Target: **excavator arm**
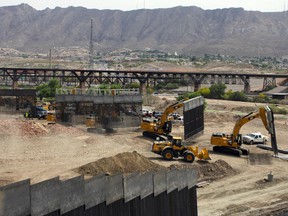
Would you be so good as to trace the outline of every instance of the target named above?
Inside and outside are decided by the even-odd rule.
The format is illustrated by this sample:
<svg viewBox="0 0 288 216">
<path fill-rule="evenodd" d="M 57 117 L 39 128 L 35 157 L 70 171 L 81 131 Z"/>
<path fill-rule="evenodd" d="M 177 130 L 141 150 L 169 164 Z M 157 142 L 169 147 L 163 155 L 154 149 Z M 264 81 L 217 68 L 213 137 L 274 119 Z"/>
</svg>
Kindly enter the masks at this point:
<svg viewBox="0 0 288 216">
<path fill-rule="evenodd" d="M 168 118 L 169 115 L 180 108 L 183 107 L 184 103 L 184 101 L 185 101 L 187 100 L 183 100 L 179 101 L 167 107 L 163 113 L 161 117 L 159 127 L 162 128 L 164 127 L 165 122 L 167 122 Z"/>
<path fill-rule="evenodd" d="M 270 132 L 269 126 L 268 125 L 268 121 L 266 115 L 267 110 L 269 107 L 267 106 L 266 108 L 262 107 L 260 107 L 258 112 L 254 113 L 252 112 L 241 118 L 237 120 L 234 126 L 233 133 L 232 132 L 233 141 L 235 140 L 238 135 L 242 126 L 251 121 L 255 119 L 256 118 L 261 118 L 263 124 L 267 131 Z"/>
<path fill-rule="evenodd" d="M 163 113 L 159 121 L 155 120 L 153 120 L 153 122 L 146 121 L 143 120 L 140 127 L 143 131 L 143 136 L 144 136 L 155 139 L 158 138 L 162 140 L 172 139 L 170 134 L 172 130 L 172 123 L 170 119 L 169 118 L 169 114 L 173 113 L 175 111 L 184 106 L 184 102 L 187 100 L 181 100 L 167 107 Z"/>
</svg>

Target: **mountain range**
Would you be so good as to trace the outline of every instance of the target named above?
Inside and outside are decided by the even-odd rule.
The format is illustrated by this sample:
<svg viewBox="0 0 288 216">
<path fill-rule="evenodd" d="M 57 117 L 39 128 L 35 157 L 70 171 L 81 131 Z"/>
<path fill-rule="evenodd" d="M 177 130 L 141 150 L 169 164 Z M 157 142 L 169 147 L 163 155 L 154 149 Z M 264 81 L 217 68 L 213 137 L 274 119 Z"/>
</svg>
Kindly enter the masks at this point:
<svg viewBox="0 0 288 216">
<path fill-rule="evenodd" d="M 242 8 L 234 8 L 206 10 L 196 7 L 177 7 L 165 9 L 143 9 L 130 11 L 89 9 L 81 7 L 74 7 L 37 10 L 26 4 L 21 5 L 0 7 L 0 47 L 13 48 L 22 51 L 47 52 L 52 47 L 76 47 L 89 49 L 91 31 L 94 52 L 103 52 L 125 48 L 136 50 L 149 49 L 195 56 L 200 56 L 206 54 L 215 54 L 241 56 L 267 56 L 282 57 L 288 54 L 288 12 L 270 12 L 246 11 Z"/>
</svg>

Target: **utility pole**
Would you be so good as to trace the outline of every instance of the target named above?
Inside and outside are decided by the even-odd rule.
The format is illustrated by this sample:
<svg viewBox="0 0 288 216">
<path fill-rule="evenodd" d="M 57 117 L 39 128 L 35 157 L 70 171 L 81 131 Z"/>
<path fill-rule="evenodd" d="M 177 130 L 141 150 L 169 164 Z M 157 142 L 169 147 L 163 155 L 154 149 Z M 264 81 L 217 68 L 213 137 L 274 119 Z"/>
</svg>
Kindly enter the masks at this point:
<svg viewBox="0 0 288 216">
<path fill-rule="evenodd" d="M 89 69 L 93 69 L 93 52 L 94 54 L 93 49 L 93 19 L 91 19 L 90 39 L 89 50 Z"/>
<path fill-rule="evenodd" d="M 52 69 L 52 51 L 50 47 L 49 52 L 49 68 Z"/>
</svg>

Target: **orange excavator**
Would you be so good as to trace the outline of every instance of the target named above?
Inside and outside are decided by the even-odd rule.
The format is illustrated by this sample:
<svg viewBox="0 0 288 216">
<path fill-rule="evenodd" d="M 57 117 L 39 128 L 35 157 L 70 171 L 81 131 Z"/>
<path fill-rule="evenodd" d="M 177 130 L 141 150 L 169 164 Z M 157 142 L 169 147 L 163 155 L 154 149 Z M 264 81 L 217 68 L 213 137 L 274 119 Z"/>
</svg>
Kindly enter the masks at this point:
<svg viewBox="0 0 288 216">
<path fill-rule="evenodd" d="M 172 116 L 170 119 L 170 114 L 182 107 L 183 107 L 184 103 L 187 100 L 181 100 L 167 107 L 163 113 L 160 119 L 152 118 L 147 119 L 143 119 L 143 120 L 140 127 L 143 131 L 143 136 L 151 138 L 153 138 L 155 141 L 158 137 L 158 139 L 163 141 L 166 140 L 170 140 L 173 138 L 170 134 L 172 130 Z"/>
<path fill-rule="evenodd" d="M 260 107 L 258 112 L 254 113 L 252 112 L 237 120 L 234 127 L 232 134 L 218 133 L 213 133 L 210 140 L 211 145 L 214 145 L 213 151 L 218 152 L 234 155 L 240 156 L 249 154 L 249 150 L 242 147 L 242 136 L 239 132 L 243 125 L 257 118 L 261 119 L 264 126 L 268 132 L 271 136 L 271 142 L 272 148 L 275 154 L 277 154 L 278 150 L 277 146 L 275 129 L 274 122 L 274 116 L 272 111 L 268 105 L 264 107 Z"/>
</svg>

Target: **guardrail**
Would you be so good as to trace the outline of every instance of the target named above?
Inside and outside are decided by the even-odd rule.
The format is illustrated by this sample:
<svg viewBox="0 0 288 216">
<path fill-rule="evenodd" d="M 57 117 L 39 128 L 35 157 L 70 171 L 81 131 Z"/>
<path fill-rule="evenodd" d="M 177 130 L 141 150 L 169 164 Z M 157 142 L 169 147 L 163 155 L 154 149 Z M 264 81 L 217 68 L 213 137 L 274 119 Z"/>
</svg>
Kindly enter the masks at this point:
<svg viewBox="0 0 288 216">
<path fill-rule="evenodd" d="M 60 89 L 56 89 L 56 94 L 59 95 L 84 95 L 101 96 L 108 95 L 112 96 L 117 95 L 136 95 L 140 94 L 140 93 L 139 89 L 88 89 L 74 88 L 70 89 L 64 88 L 58 88 Z"/>
</svg>

